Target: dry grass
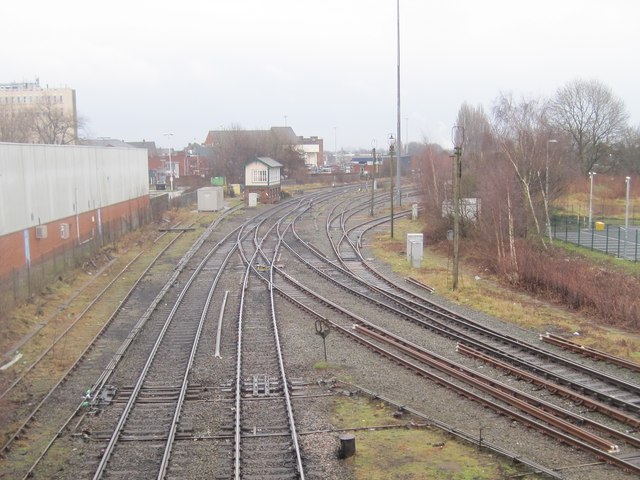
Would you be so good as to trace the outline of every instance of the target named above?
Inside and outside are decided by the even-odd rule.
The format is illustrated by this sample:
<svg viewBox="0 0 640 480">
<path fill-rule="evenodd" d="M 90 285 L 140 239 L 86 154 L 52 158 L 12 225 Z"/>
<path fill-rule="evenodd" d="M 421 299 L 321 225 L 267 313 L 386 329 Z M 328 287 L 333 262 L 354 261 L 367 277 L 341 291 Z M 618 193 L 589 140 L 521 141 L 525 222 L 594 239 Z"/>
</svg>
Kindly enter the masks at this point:
<svg viewBox="0 0 640 480">
<path fill-rule="evenodd" d="M 436 293 L 455 302 L 538 332 L 550 331 L 559 334 L 572 334 L 577 331 L 580 335 L 576 340 L 612 354 L 638 361 L 640 357 L 640 336 L 636 328 L 623 328 L 607 324 L 601 316 L 593 315 L 593 311 L 574 311 L 558 302 L 543 299 L 535 295 L 530 295 L 509 287 L 497 277 L 480 270 L 477 266 L 463 263 L 460 269 L 459 289 L 455 292 L 451 290 L 451 260 L 447 255 L 430 248 L 425 249 L 421 269 L 411 268 L 404 256 L 406 232 L 422 232 L 422 225 L 418 222 L 403 220 L 396 223 L 394 241 L 390 240 L 388 232 L 375 234 L 373 245 L 376 258 L 391 265 L 392 269 L 400 275 L 413 277 L 435 288 Z"/>
<path fill-rule="evenodd" d="M 366 428 L 353 432 L 356 438 L 356 455 L 344 461 L 354 469 L 354 478 L 381 479 L 397 478 L 402 479 L 495 479 L 506 478 L 515 473 L 511 463 L 498 461 L 495 457 L 470 445 L 456 441 L 439 430 L 428 427 L 410 427 L 408 419 L 398 419 L 393 417 L 393 410 L 381 402 L 356 397 L 336 399 L 332 423 L 339 428 Z M 398 428 L 382 429 L 368 428 L 396 424 Z"/>
<path fill-rule="evenodd" d="M 4 333 L 0 338 L 0 357 L 8 361 L 18 349 L 27 357 L 33 358 L 49 344 L 85 307 L 90 300 L 108 284 L 114 274 L 118 272 L 139 253 L 146 250 L 152 259 L 153 251 L 161 247 L 162 243 L 154 246 L 153 240 L 159 235 L 156 224 L 150 224 L 139 230 L 126 235 L 116 243 L 108 246 L 109 255 L 100 254 L 93 259 L 96 268 L 86 269 L 79 268 L 68 272 L 37 295 L 0 318 L 0 328 Z M 181 221 L 186 224 L 204 217 L 196 212 L 185 209 L 165 212 L 166 224 L 171 225 Z M 181 241 L 185 246 L 191 245 L 199 232 L 189 232 Z M 104 318 L 108 318 L 109 312 L 102 312 Z M 201 224 L 197 230 L 201 231 Z"/>
</svg>

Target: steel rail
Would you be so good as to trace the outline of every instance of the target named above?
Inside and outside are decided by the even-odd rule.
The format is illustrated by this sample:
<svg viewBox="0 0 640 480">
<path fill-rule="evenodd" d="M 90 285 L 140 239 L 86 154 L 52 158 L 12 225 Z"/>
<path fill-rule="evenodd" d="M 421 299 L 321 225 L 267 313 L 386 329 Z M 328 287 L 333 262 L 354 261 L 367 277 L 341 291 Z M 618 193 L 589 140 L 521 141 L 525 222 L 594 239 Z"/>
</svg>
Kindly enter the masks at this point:
<svg viewBox="0 0 640 480">
<path fill-rule="evenodd" d="M 195 359 L 206 317 L 215 291 L 223 271 L 237 248 L 237 242 L 235 247 L 231 248 L 225 257 L 222 261 L 210 288 L 204 305 L 202 311 L 199 322 L 186 367 L 184 372 L 178 400 L 176 404 L 173 417 L 171 421 L 170 428 L 157 478 L 159 480 L 163 480 L 167 474 L 169 461 L 176 435 L 183 405 L 186 397 L 187 391 L 189 385 L 188 378 Z"/>
<path fill-rule="evenodd" d="M 164 252 L 174 243 L 178 236 L 175 237 L 151 262 L 128 291 L 123 299 L 114 310 L 100 329 L 89 342 L 69 368 L 63 373 L 57 382 L 53 385 L 42 399 L 27 416 L 16 430 L 2 446 L 0 449 L 0 455 L 7 451 L 11 445 L 27 427 L 35 417 L 42 407 L 49 399 L 57 388 L 65 381 L 67 377 L 77 366 L 91 348 L 109 326 L 123 307 L 126 301 L 132 294 L 135 289 Z M 84 315 L 89 309 L 93 307 L 106 291 L 120 276 L 115 277 L 83 311 L 80 315 Z M 124 267 L 127 268 L 142 255 L 143 251 Z M 57 434 L 40 457 L 36 460 L 39 461 L 49 448 L 57 436 Z M 47 353 L 53 348 L 53 344 L 47 351 Z M 42 359 L 38 357 L 38 362 Z"/>
<path fill-rule="evenodd" d="M 234 436 L 234 479 L 240 480 L 241 476 L 241 418 L 242 412 L 241 408 L 242 378 L 242 366 L 243 320 L 245 313 L 245 299 L 251 272 L 256 271 L 254 263 L 258 255 L 263 255 L 259 246 L 262 242 L 259 242 L 251 257 L 247 257 L 242 246 L 242 238 L 244 227 L 243 225 L 238 234 L 237 243 L 240 254 L 246 266 L 243 277 L 243 281 L 240 293 L 240 302 L 238 315 L 237 334 L 237 346 L 235 383 Z M 253 228 L 256 232 L 268 218 L 264 218 Z M 257 242 L 257 235 L 254 233 L 254 242 Z M 245 238 L 250 234 L 249 230 L 243 237 Z M 298 448 L 297 452 L 298 460 L 300 457 L 300 453 Z M 284 210 L 284 206 L 281 206 L 280 210 Z M 263 278 L 259 274 L 258 278 Z M 286 392 L 287 387 L 283 388 Z M 270 229 L 274 228 L 275 224 Z"/>
<path fill-rule="evenodd" d="M 491 329 L 484 327 L 424 298 L 411 293 L 390 281 L 370 266 L 349 238 L 350 245 L 356 250 L 362 264 L 377 277 L 391 287 L 408 294 L 426 304 L 410 301 L 396 295 L 392 292 L 385 292 L 372 285 L 370 289 L 376 289 L 382 294 L 399 298 L 398 302 L 406 306 L 413 305 L 419 309 L 424 309 L 431 314 L 444 316 L 447 320 L 462 324 L 467 328 L 504 343 L 520 349 L 525 349 L 537 356 L 543 356 L 548 360 L 584 373 L 599 380 L 636 395 L 640 397 L 640 386 L 601 372 L 593 368 L 588 368 L 578 363 L 522 341 L 499 333 Z M 590 392 L 594 397 L 609 397 L 612 403 L 622 405 L 627 409 L 636 413 L 640 412 L 640 406 L 606 394 L 599 390 L 578 383 L 575 387 Z M 494 347 L 486 345 L 485 350 L 525 365 L 533 371 L 539 372 L 543 369 L 539 366 L 508 354 L 501 353 Z M 545 371 L 547 375 L 554 377 L 557 381 L 570 385 L 577 383 L 551 371 Z M 430 316 L 426 316 L 430 321 L 441 322 Z M 451 328 L 448 324 L 445 328 Z M 331 241 L 328 230 L 327 234 Z"/>
<path fill-rule="evenodd" d="M 462 373 L 462 367 L 446 365 L 444 361 L 440 360 L 437 367 L 448 374 L 484 390 L 503 401 L 513 404 L 524 411 L 559 428 L 569 430 L 573 428 L 571 424 L 531 406 L 527 403 L 509 395 L 492 386 L 476 382 L 468 373 Z M 371 329 L 365 332 L 371 336 L 375 336 L 379 340 L 383 339 L 381 335 L 376 333 L 375 330 L 382 331 L 367 320 L 356 315 L 332 301 L 318 295 L 283 272 L 279 272 L 286 279 L 297 288 L 306 294 L 327 305 L 346 316 L 356 323 L 353 328 L 356 331 L 362 331 L 356 324 L 365 325 Z M 618 447 L 610 442 L 603 440 L 585 432 L 578 432 L 577 435 L 581 435 L 581 439 L 592 442 L 600 448 L 605 448 L 610 452 L 616 452 Z M 437 365 L 421 354 L 420 361 L 428 361 L 433 366 Z M 394 347 L 399 348 L 399 344 L 396 336 Z M 445 380 L 447 387 L 452 387 L 451 383 Z M 334 322 L 330 322 L 332 326 L 341 327 Z M 384 340 L 390 344 L 392 340 Z M 283 290 L 283 296 L 287 294 Z"/>
<path fill-rule="evenodd" d="M 593 454 L 600 458 L 623 469 L 640 473 L 640 467 L 629 463 L 624 460 L 602 450 L 598 447 L 584 441 L 517 412 L 506 408 L 495 402 L 490 401 L 472 391 L 431 372 L 385 349 L 366 339 L 355 334 L 352 328 L 346 328 L 328 319 L 300 301 L 290 295 L 281 287 L 274 285 L 273 288 L 287 300 L 307 313 L 320 319 L 339 332 L 379 354 L 439 384 L 455 391 L 465 397 L 472 398 L 487 405 L 496 410 L 558 439 L 563 442 Z M 343 308 L 327 299 L 320 296 L 303 286 L 283 272 L 279 272 L 290 282 L 301 286 L 307 294 L 326 304 L 333 304 L 335 310 L 345 312 Z M 346 312 L 358 321 L 362 319 L 356 315 Z"/>
<path fill-rule="evenodd" d="M 93 391 L 98 392 L 105 384 L 116 365 L 123 356 L 128 347 L 158 304 L 166 294 L 186 265 L 186 259 L 191 257 L 196 251 L 192 248 L 183 258 L 178 264 L 172 275 L 157 295 L 127 338 L 120 347 L 107 368 L 102 374 L 99 381 L 94 384 Z M 56 433 L 32 464 L 27 473 L 24 475 L 23 480 L 26 480 L 32 476 L 35 469 L 40 462 L 52 446 L 55 441 L 62 433 L 74 418 L 82 406 L 81 402 L 76 409 L 68 418 Z M 199 248 L 207 237 L 210 235 L 212 230 L 229 215 L 239 209 L 235 207 L 228 210 L 221 216 L 216 219 L 202 234 L 196 244 Z M 165 234 L 163 233 L 154 240 L 154 243 Z"/>
<path fill-rule="evenodd" d="M 604 361 L 636 372 L 640 372 L 640 364 L 627 359 L 604 352 L 588 346 L 579 344 L 548 332 L 540 335 L 540 339 L 545 342 L 555 345 L 567 350 L 589 357 Z"/>
<path fill-rule="evenodd" d="M 144 382 L 167 331 L 182 301 L 190 287 L 206 264 L 209 259 L 217 250 L 235 231 L 229 234 L 207 253 L 203 259 L 195 269 L 178 296 L 154 344 L 142 370 L 139 375 L 130 397 L 119 419 L 112 435 L 105 449 L 93 478 L 95 480 L 100 479 L 106 470 L 107 465 L 122 432 L 125 424 L 131 412 L 144 383 Z"/>
<path fill-rule="evenodd" d="M 607 404 L 594 400 L 590 397 L 580 394 L 569 388 L 551 382 L 542 377 L 528 371 L 524 370 L 486 354 L 463 343 L 457 343 L 456 352 L 466 356 L 478 359 L 497 368 L 533 384 L 540 386 L 552 393 L 570 399 L 577 404 L 583 406 L 588 409 L 597 411 L 620 422 L 630 426 L 636 429 L 640 429 L 640 420 L 625 413 Z"/>
<path fill-rule="evenodd" d="M 66 335 L 104 295 L 120 278 L 146 251 L 141 251 L 119 271 L 81 312 L 77 315 L 76 319 L 63 330 L 54 340 L 14 381 L 7 389 L 0 394 L 0 400 L 12 390 L 16 385 L 20 383 L 31 370 L 36 367 L 39 363 Z M 162 250 L 150 263 L 149 265 L 142 273 L 120 303 L 112 313 L 107 321 L 107 324 L 121 309 L 123 304 L 130 296 L 139 283 L 141 278 L 145 276 L 156 261 L 179 237 L 179 234 L 166 246 Z"/>
<path fill-rule="evenodd" d="M 524 405 L 525 411 L 537 416 L 537 410 L 541 410 L 561 419 L 568 419 L 581 426 L 588 426 L 635 447 L 640 447 L 640 439 L 552 404 L 544 400 L 521 391 L 506 384 L 425 349 L 397 335 L 370 323 L 366 325 L 354 325 L 354 330 L 362 333 L 394 347 L 400 351 L 418 360 L 423 361 L 456 377 L 475 385 L 477 383 L 479 388 L 485 389 L 480 384 L 486 385 L 507 395 L 498 397 L 510 404 L 512 399 L 522 400 L 531 406 L 531 410 Z M 604 440 L 600 448 L 607 448 L 608 453 L 618 453 L 618 447 Z M 590 442 L 590 434 L 582 439 Z M 493 394 L 493 390 L 487 390 Z M 520 404 L 514 404 L 520 408 Z"/>
</svg>

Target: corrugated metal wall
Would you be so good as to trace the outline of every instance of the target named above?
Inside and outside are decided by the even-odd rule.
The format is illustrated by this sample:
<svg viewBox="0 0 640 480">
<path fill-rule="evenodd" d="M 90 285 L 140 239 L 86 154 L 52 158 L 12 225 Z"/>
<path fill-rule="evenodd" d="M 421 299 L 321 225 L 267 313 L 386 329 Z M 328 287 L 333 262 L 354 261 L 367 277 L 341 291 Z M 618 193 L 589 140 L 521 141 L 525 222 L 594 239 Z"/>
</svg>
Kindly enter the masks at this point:
<svg viewBox="0 0 640 480">
<path fill-rule="evenodd" d="M 148 177 L 147 154 L 146 149 L 100 147 L 20 144 L 0 143 L 0 236 L 52 221 L 143 196 L 148 194 Z"/>
</svg>

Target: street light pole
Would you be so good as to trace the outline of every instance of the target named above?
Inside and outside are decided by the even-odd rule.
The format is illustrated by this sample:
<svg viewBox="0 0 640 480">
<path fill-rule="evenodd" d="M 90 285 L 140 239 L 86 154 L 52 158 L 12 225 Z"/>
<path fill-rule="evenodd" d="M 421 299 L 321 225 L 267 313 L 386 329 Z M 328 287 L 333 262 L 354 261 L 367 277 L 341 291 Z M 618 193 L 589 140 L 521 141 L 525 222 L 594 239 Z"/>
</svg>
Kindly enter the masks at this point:
<svg viewBox="0 0 640 480">
<path fill-rule="evenodd" d="M 394 173 L 393 170 L 394 159 L 395 139 L 392 133 L 389 136 L 389 144 L 390 166 L 390 207 L 391 211 L 390 216 L 390 235 L 393 240 L 394 237 L 394 181 L 393 177 Z"/>
<path fill-rule="evenodd" d="M 454 126 L 452 130 L 452 139 L 454 146 L 455 163 L 453 183 L 454 193 L 453 205 L 454 209 L 453 247 L 453 260 L 452 283 L 452 289 L 456 291 L 458 287 L 459 265 L 459 228 L 461 212 L 460 211 L 460 193 L 461 171 L 461 163 L 460 159 L 462 151 L 462 147 L 464 140 L 464 127 L 458 126 Z"/>
<path fill-rule="evenodd" d="M 592 227 L 592 215 L 593 193 L 593 181 L 594 177 L 596 174 L 596 172 L 591 171 L 589 172 L 590 182 L 590 186 L 589 207 L 589 223 L 588 228 L 591 229 Z"/>
<path fill-rule="evenodd" d="M 625 222 L 625 229 L 627 229 L 628 231 L 629 225 L 629 216 L 630 194 L 630 182 L 631 178 L 630 176 L 626 176 L 625 180 L 626 184 L 626 201 Z"/>
<path fill-rule="evenodd" d="M 370 214 L 373 218 L 374 214 L 374 202 L 375 180 L 376 158 L 376 151 L 375 144 L 376 146 L 375 140 L 371 143 L 373 144 L 372 153 L 373 158 L 372 162 L 371 179 L 372 179 L 371 184 L 371 197 Z"/>
<path fill-rule="evenodd" d="M 175 134 L 171 133 L 164 133 L 166 134 L 162 134 L 167 137 L 169 145 L 169 164 L 170 184 L 170 190 L 173 191 L 173 171 L 172 162 L 171 143 L 170 138 Z"/>
<path fill-rule="evenodd" d="M 625 250 L 624 252 L 626 257 L 628 241 L 629 219 L 629 215 L 630 193 L 630 183 L 631 177 L 627 175 L 625 179 L 626 183 L 626 199 L 625 222 Z"/>
<path fill-rule="evenodd" d="M 397 185 L 398 205 L 402 205 L 401 194 L 401 171 L 402 163 L 401 159 L 402 153 L 401 128 L 401 107 L 400 84 L 400 0 L 397 0 L 397 127 L 396 136 L 398 148 L 397 149 L 398 154 L 397 169 Z"/>
</svg>

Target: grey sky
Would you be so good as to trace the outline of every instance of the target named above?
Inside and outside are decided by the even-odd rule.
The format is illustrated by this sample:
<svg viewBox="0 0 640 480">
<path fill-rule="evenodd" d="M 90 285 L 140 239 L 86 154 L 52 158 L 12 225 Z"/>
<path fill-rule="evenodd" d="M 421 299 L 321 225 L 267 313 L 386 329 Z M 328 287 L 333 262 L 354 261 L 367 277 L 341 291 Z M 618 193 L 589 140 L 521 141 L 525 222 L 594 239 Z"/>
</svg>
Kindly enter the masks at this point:
<svg viewBox="0 0 640 480">
<path fill-rule="evenodd" d="M 167 147 L 166 131 L 174 133 L 170 145 L 177 149 L 192 141 L 203 142 L 208 130 L 237 125 L 249 129 L 288 125 L 299 135 L 324 137 L 326 149 L 357 147 L 370 148 L 373 137 L 383 147 L 387 134 L 396 130 L 396 0 L 180 0 L 114 0 L 107 2 L 33 0 L 3 4 L 3 26 L 0 30 L 1 82 L 40 80 L 42 85 L 75 87 L 79 114 L 87 118 L 90 136 L 152 141 Z M 577 78 L 600 80 L 624 101 L 634 126 L 640 124 L 639 1 L 628 0 L 450 1 L 400 0 L 402 137 L 413 141 L 427 139 L 450 148 L 450 131 L 462 102 L 484 106 L 487 112 L 500 92 L 511 92 L 517 96 L 551 96 L 556 89 Z"/>
</svg>

